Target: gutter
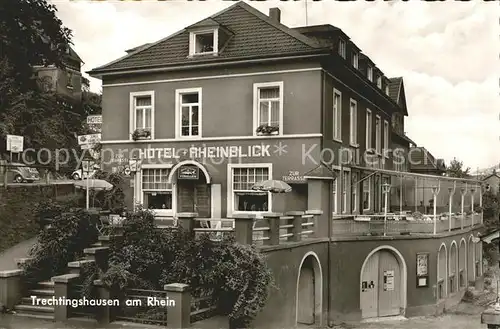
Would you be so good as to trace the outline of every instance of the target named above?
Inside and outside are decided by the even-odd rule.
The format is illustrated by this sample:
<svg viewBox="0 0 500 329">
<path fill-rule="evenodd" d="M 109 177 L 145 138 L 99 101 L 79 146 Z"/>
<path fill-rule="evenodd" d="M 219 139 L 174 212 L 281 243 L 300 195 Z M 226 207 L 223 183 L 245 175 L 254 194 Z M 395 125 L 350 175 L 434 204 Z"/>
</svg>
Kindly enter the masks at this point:
<svg viewBox="0 0 500 329">
<path fill-rule="evenodd" d="M 181 64 L 171 66 L 143 68 L 141 69 L 126 68 L 107 71 L 98 69 L 85 72 L 95 78 L 102 78 L 104 76 L 129 74 L 140 73 L 169 72 L 170 71 L 206 68 L 211 68 L 239 64 L 249 64 L 262 63 L 295 59 L 305 59 L 321 57 L 332 54 L 329 48 L 328 51 L 316 52 L 317 53 L 308 52 L 303 54 L 288 56 L 281 56 L 264 58 L 260 56 L 256 57 L 254 56 L 247 59 L 242 58 L 233 60 L 229 59 L 223 62 L 212 61 L 203 63 Z"/>
</svg>

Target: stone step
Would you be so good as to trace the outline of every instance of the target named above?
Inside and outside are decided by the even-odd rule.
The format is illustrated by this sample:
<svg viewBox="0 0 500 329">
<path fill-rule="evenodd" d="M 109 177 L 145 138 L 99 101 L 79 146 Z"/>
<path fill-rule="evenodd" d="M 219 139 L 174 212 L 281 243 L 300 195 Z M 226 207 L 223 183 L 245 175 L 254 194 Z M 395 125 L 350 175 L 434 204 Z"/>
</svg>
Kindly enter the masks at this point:
<svg viewBox="0 0 500 329">
<path fill-rule="evenodd" d="M 49 289 L 54 287 L 54 282 L 52 281 L 43 281 L 38 283 L 38 286 L 43 289 L 49 288 Z"/>
<path fill-rule="evenodd" d="M 55 290 L 53 289 L 34 289 L 29 291 L 31 295 L 40 296 L 54 296 L 55 294 Z"/>
<path fill-rule="evenodd" d="M 40 314 L 22 313 L 15 313 L 14 316 L 32 319 L 43 320 L 50 321 L 54 321 L 54 315 L 52 314 L 46 313 L 48 314 Z"/>
<path fill-rule="evenodd" d="M 70 274 L 80 274 L 80 271 L 81 267 L 87 264 L 91 264 L 95 263 L 95 260 L 89 259 L 86 259 L 77 261 L 70 262 L 69 261 L 68 266 Z"/>
<path fill-rule="evenodd" d="M 14 310 L 18 312 L 34 314 L 39 314 L 54 313 L 54 307 L 45 306 L 31 305 L 18 305 L 14 307 Z"/>
</svg>

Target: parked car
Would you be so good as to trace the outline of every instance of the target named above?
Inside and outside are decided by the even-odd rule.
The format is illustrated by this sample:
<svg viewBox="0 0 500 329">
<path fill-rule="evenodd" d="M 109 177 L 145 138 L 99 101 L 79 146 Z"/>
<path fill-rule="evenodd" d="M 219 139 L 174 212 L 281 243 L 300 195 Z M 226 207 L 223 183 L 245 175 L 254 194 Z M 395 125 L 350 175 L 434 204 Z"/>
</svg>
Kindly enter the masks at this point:
<svg viewBox="0 0 500 329">
<path fill-rule="evenodd" d="M 71 174 L 71 178 L 74 180 L 88 179 L 87 178 L 88 175 L 88 178 L 93 178 L 97 172 L 99 168 L 98 166 L 95 166 L 93 170 L 90 173 L 86 170 L 80 169 L 76 170 Z"/>
<path fill-rule="evenodd" d="M 36 168 L 32 168 L 22 163 L 10 163 L 10 166 L 8 170 L 8 175 L 12 177 L 12 180 L 17 183 L 21 183 L 26 182 L 31 183 L 35 181 L 40 181 L 40 176 L 39 172 Z"/>
</svg>

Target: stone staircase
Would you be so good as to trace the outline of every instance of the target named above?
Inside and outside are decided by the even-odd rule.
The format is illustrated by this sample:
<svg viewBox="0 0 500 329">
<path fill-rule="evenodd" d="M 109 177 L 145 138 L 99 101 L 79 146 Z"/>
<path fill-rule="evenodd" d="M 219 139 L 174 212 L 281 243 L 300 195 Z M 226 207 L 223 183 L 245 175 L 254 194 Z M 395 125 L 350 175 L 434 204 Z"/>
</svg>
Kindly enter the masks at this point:
<svg viewBox="0 0 500 329">
<path fill-rule="evenodd" d="M 18 316 L 55 321 L 55 307 L 47 305 L 44 301 L 55 298 L 55 284 L 53 280 L 39 282 L 33 289 L 28 291 L 27 295 L 22 298 L 20 303 L 14 307 L 15 315 Z M 96 254 L 107 251 L 109 244 L 109 237 L 105 236 L 100 236 L 98 242 L 90 246 L 91 247 L 84 250 L 85 258 L 68 263 L 66 274 L 71 275 L 81 275 L 81 268 L 88 264 L 92 264 L 96 262 Z M 18 263 L 18 268 L 23 263 L 28 259 L 19 259 L 15 261 Z M 36 301 L 30 296 L 34 296 L 38 299 Z"/>
</svg>

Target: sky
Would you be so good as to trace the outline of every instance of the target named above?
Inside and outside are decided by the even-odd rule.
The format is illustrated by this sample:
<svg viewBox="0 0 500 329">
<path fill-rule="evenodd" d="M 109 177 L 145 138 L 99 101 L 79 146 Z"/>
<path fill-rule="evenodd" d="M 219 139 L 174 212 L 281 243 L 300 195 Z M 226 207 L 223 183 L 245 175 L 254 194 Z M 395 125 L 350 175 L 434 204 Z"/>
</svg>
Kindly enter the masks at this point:
<svg viewBox="0 0 500 329">
<path fill-rule="evenodd" d="M 448 164 L 454 157 L 473 169 L 489 167 L 500 163 L 500 94 L 499 63 L 500 45 L 499 4 L 492 2 L 486 3 L 479 1 L 464 2 L 448 1 L 443 2 L 401 1 L 352 2 L 324 1 L 306 3 L 302 1 L 246 1 L 267 15 L 270 7 L 279 7 L 281 11 L 281 23 L 291 27 L 309 25 L 330 24 L 342 29 L 361 50 L 372 59 L 387 77 L 403 77 L 409 115 L 405 122 L 405 129 L 409 137 L 419 146 L 423 146 L 437 158 L 443 158 Z M 145 43 L 157 41 L 231 5 L 232 1 L 209 0 L 205 1 L 122 1 L 48 0 L 56 5 L 59 17 L 65 26 L 72 30 L 74 47 L 85 63 L 83 70 L 88 71 L 125 55 L 125 50 Z M 95 91 L 101 91 L 101 80 L 91 79 L 91 88 Z"/>
</svg>

